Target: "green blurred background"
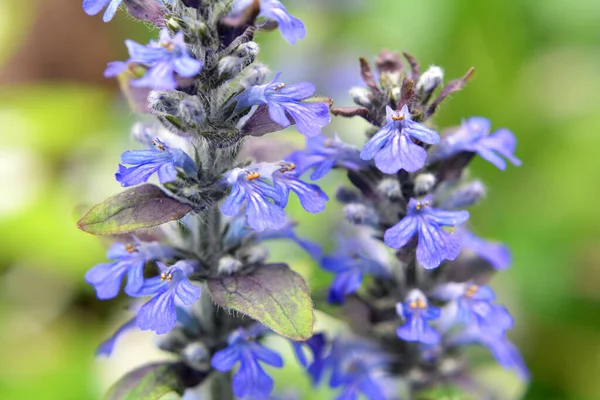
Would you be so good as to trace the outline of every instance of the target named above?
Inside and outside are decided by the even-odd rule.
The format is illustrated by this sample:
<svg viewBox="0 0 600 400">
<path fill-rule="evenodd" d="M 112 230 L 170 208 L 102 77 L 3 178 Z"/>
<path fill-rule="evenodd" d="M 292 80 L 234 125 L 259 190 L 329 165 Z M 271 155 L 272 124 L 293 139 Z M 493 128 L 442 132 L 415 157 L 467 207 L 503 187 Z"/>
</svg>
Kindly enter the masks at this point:
<svg viewBox="0 0 600 400">
<path fill-rule="evenodd" d="M 508 242 L 514 253 L 514 266 L 492 280 L 500 298 L 514 313 L 517 323 L 510 336 L 520 347 L 534 377 L 525 394 L 526 399 L 600 400 L 600 214 L 597 210 L 600 169 L 600 31 L 600 0 L 288 0 L 283 3 L 307 24 L 308 38 L 291 48 L 277 33 L 258 35 L 263 60 L 290 82 L 313 80 L 321 94 L 335 97 L 338 105 L 350 104 L 344 90 L 358 83 L 358 56 L 373 59 L 380 48 L 410 51 L 424 66 L 435 64 L 444 67 L 448 79 L 460 76 L 471 66 L 476 66 L 476 78 L 441 109 L 435 122 L 439 126 L 451 126 L 472 115 L 487 115 L 495 127 L 508 126 L 519 138 L 517 153 L 525 165 L 502 172 L 478 159 L 470 172 L 489 183 L 489 197 L 472 211 L 472 221 L 479 234 Z M 77 231 L 75 222 L 85 208 L 121 190 L 112 177 L 121 152 L 133 146 L 128 133 L 135 118 L 121 98 L 116 83 L 101 76 L 106 62 L 125 58 L 124 38 L 145 42 L 150 36 L 145 26 L 120 14 L 111 24 L 103 24 L 100 17 L 85 17 L 78 0 L 0 0 L 0 179 L 3 187 L 0 197 L 0 339 L 0 399 L 97 399 L 107 386 L 129 368 L 144 361 L 165 357 L 151 348 L 152 335 L 137 332 L 122 339 L 110 361 L 94 359 L 95 346 L 126 318 L 124 299 L 100 303 L 82 279 L 86 269 L 103 260 L 107 242 Z M 329 277 L 317 272 L 310 260 L 293 247 L 274 247 L 273 258 L 282 255 L 316 287 Z M 322 229 L 322 216 L 308 216 L 295 209 L 291 213 L 303 219 L 301 233 L 327 243 L 330 234 Z M 338 132 L 350 141 L 361 142 L 364 123 L 355 121 L 336 121 L 326 132 Z M 513 377 L 496 369 L 489 359 L 478 371 L 490 384 L 515 386 Z M 306 390 L 308 382 L 293 368 L 281 372 Z M 333 175 L 324 183 L 330 194 L 341 175 Z M 324 214 L 334 229 L 337 210 L 334 206 Z M 301 143 L 293 129 L 280 136 Z"/>
</svg>

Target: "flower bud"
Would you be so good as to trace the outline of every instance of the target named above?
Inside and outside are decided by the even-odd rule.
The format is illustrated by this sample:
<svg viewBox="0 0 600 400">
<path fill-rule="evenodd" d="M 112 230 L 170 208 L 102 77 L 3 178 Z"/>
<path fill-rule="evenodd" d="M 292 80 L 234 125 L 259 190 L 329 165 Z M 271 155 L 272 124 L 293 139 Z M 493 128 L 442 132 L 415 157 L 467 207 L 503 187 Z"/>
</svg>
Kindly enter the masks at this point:
<svg viewBox="0 0 600 400">
<path fill-rule="evenodd" d="M 485 195 L 486 189 L 482 182 L 478 180 L 476 180 L 460 186 L 460 187 L 447 196 L 440 204 L 440 208 L 447 209 L 461 209 L 478 203 Z"/>
<path fill-rule="evenodd" d="M 253 62 L 258 54 L 259 50 L 259 46 L 254 41 L 241 44 L 231 55 L 225 57 L 220 60 L 217 67 L 220 79 L 229 80 L 234 78 L 241 73 L 241 71 Z"/>
<path fill-rule="evenodd" d="M 229 275 L 233 274 L 241 269 L 243 265 L 242 262 L 235 258 L 230 256 L 225 256 L 220 259 L 218 263 L 218 271 L 219 275 Z"/>
<path fill-rule="evenodd" d="M 264 84 L 270 74 L 269 68 L 263 64 L 258 63 L 253 65 L 252 65 L 250 69 L 246 72 L 244 77 L 241 81 L 241 85 L 245 88 L 249 88 L 253 86 L 256 86 Z"/>
<path fill-rule="evenodd" d="M 179 353 L 187 344 L 188 340 L 185 336 L 181 330 L 174 330 L 164 335 L 160 335 L 156 337 L 155 342 L 156 346 L 160 349 L 164 351 L 175 353 Z"/>
<path fill-rule="evenodd" d="M 202 370 L 206 370 L 210 368 L 211 355 L 206 345 L 200 342 L 195 342 L 187 345 L 184 349 L 182 353 L 183 357 L 188 364 L 197 369 Z"/>
<path fill-rule="evenodd" d="M 354 102 L 359 105 L 364 107 L 368 107 L 371 106 L 371 101 L 369 95 L 370 91 L 366 88 L 360 87 L 354 87 L 350 89 L 350 94 Z"/>
<path fill-rule="evenodd" d="M 364 204 L 358 203 L 349 203 L 344 208 L 344 212 L 347 220 L 351 223 L 359 225 L 366 224 L 374 224 L 377 220 L 377 216 L 375 210 L 369 207 Z"/>
<path fill-rule="evenodd" d="M 203 125 L 206 117 L 204 110 L 200 101 L 198 97 L 190 97 L 183 100 L 179 103 L 179 107 L 178 118 L 185 123 L 194 125 L 199 126 Z"/>
<path fill-rule="evenodd" d="M 430 94 L 432 92 L 442 83 L 444 75 L 443 71 L 440 67 L 436 66 L 431 66 L 428 70 L 423 73 L 419 79 L 416 86 L 417 91 L 423 91 L 427 94 Z"/>
<path fill-rule="evenodd" d="M 416 176 L 414 183 L 414 191 L 417 196 L 421 196 L 430 193 L 434 186 L 436 182 L 436 177 L 432 174 L 427 173 L 425 174 L 420 174 Z"/>
<path fill-rule="evenodd" d="M 378 190 L 385 196 L 390 199 L 398 199 L 403 198 L 400 184 L 397 179 L 390 178 L 386 178 L 381 181 L 378 185 Z"/>
</svg>

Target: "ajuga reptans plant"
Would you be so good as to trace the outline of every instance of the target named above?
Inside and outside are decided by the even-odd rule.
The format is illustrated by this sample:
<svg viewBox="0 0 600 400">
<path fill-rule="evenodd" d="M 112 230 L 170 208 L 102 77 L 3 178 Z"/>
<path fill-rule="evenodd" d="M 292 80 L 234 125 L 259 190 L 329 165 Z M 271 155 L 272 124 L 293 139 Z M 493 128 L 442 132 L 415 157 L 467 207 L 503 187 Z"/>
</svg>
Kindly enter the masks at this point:
<svg viewBox="0 0 600 400">
<path fill-rule="evenodd" d="M 448 95 L 463 88 L 474 72 L 444 85 L 442 69 L 434 66 L 421 73 L 418 62 L 408 53 L 379 52 L 373 69 L 364 58 L 359 61 L 364 87 L 351 89 L 356 106 L 337 108 L 329 98 L 315 97 L 315 87 L 285 74 L 274 74 L 257 61 L 259 46 L 253 40 L 256 32 L 276 29 L 290 45 L 306 36 L 305 26 L 277 0 L 83 0 L 83 8 L 90 16 L 103 12 L 107 22 L 121 6 L 133 17 L 159 27 L 159 38 L 146 45 L 126 40 L 130 59 L 109 63 L 104 75 L 119 78 L 134 109 L 153 117 L 154 122 L 135 125 L 133 135 L 141 147 L 123 153 L 114 178 L 128 189 L 92 208 L 79 222 L 81 230 L 117 239 L 107 252 L 108 262 L 93 267 L 84 277 L 101 299 L 113 299 L 123 290 L 132 300 L 132 318 L 98 348 L 98 353 L 109 356 L 120 334 L 135 329 L 155 331 L 159 348 L 174 354 L 177 360 L 144 366 L 126 375 L 109 390 L 108 399 L 204 398 L 209 399 L 275 399 L 273 379 L 263 367 L 283 367 L 283 358 L 263 341 L 271 334 L 285 337 L 315 386 L 327 382 L 335 399 L 394 399 L 441 398 L 450 392 L 474 399 L 496 398 L 473 378 L 462 349 L 473 344 L 487 347 L 500 364 L 527 380 L 528 373 L 518 352 L 504 334 L 514 323 L 506 308 L 495 303 L 495 295 L 486 283 L 494 271 L 508 268 L 511 256 L 505 246 L 475 236 L 468 227 L 469 208 L 485 195 L 483 183 L 465 178 L 465 168 L 477 154 L 503 171 L 508 161 L 517 166 L 514 135 L 506 129 L 492 130 L 490 120 L 474 116 L 447 130 L 438 130 L 429 120 Z M 335 251 L 325 255 L 320 245 L 297 236 L 284 210 L 293 194 L 307 213 L 320 213 L 330 198 L 314 183 L 334 169 L 346 170 L 348 179 L 335 193 L 348 221 Z M 285 263 L 270 263 L 263 241 L 285 239 L 295 242 L 333 276 L 327 299 L 315 304 L 339 315 L 344 327 L 337 336 L 325 331 L 314 332 L 315 314 L 307 283 Z M 277 162 L 248 158 L 248 138 L 277 132 L 291 125 L 306 138 L 306 147 Z M 372 125 L 361 149 L 343 142 L 338 136 L 322 133 L 332 116 L 363 118 Z"/>
</svg>

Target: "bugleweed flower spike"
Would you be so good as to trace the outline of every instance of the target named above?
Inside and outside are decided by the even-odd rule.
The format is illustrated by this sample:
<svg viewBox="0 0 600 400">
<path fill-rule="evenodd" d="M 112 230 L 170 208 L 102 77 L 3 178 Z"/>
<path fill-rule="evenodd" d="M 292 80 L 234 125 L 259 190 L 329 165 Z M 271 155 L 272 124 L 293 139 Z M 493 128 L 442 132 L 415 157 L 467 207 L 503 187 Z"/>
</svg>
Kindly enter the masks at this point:
<svg viewBox="0 0 600 400">
<path fill-rule="evenodd" d="M 272 368 L 284 367 L 284 358 L 263 339 L 274 334 L 284 337 L 314 385 L 330 385 L 336 399 L 397 400 L 435 397 L 450 391 L 477 399 L 494 399 L 494 394 L 472 376 L 462 348 L 476 343 L 487 348 L 500 364 L 527 380 L 528 372 L 517 350 L 505 336 L 515 322 L 487 284 L 492 272 L 508 268 L 511 254 L 504 245 L 475 236 L 466 209 L 485 197 L 484 184 L 466 179 L 465 168 L 477 154 L 500 169 L 522 163 L 515 155 L 516 139 L 508 129 L 491 130 L 492 123 L 483 117 L 465 118 L 457 127 L 442 131 L 430 121 L 440 104 L 452 93 L 463 88 L 474 72 L 443 85 L 443 70 L 435 66 L 422 73 L 414 57 L 384 50 L 375 58 L 376 72 L 364 58 L 359 65 L 364 87 L 351 89 L 356 106 L 332 108 L 332 99 L 315 96 L 315 86 L 283 73 L 274 73 L 256 61 L 260 48 L 254 41 L 255 32 L 277 29 L 290 45 L 306 37 L 306 26 L 278 0 L 83 0 L 83 11 L 110 21 L 121 7 L 133 17 L 158 26 L 159 37 L 146 45 L 127 40 L 129 59 L 109 63 L 104 74 L 132 86 L 126 93 L 135 109 L 154 116 L 154 123 L 137 124 L 132 131 L 141 148 L 126 150 L 115 163 L 115 178 L 126 190 L 93 207 L 77 224 L 85 232 L 116 237 L 107 254 L 108 262 L 95 265 L 84 277 L 102 301 L 123 293 L 131 298 L 132 317 L 98 348 L 97 354 L 107 356 L 118 349 L 119 336 L 136 329 L 155 331 L 159 348 L 174 355 L 169 361 L 146 365 L 126 375 L 109 390 L 108 399 L 275 399 Z M 306 213 L 322 213 L 330 199 L 316 182 L 334 169 L 345 170 L 349 179 L 335 194 L 348 222 L 340 229 L 336 249 L 326 255 L 319 244 L 298 236 L 286 214 L 289 196 L 296 196 Z M 316 305 L 343 312 L 346 329 L 315 332 L 314 303 L 305 280 L 285 263 L 269 262 L 264 242 L 275 239 L 292 241 L 315 259 L 315 263 L 333 276 L 328 294 L 315 296 Z M 306 146 L 275 162 L 242 156 L 250 138 L 277 132 L 291 126 L 306 138 Z M 372 125 L 362 148 L 350 145 L 326 129 L 332 116 L 363 118 Z"/>
</svg>

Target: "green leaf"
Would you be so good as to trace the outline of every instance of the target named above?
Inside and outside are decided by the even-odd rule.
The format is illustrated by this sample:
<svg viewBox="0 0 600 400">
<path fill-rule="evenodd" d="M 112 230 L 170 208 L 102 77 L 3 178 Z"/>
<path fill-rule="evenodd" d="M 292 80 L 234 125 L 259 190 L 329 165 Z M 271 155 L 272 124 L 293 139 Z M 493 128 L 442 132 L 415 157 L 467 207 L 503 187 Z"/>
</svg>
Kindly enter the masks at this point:
<svg viewBox="0 0 600 400">
<path fill-rule="evenodd" d="M 141 228 L 147 228 L 163 224 L 170 221 L 180 219 L 192 210 L 191 206 L 170 197 L 158 187 L 150 184 L 145 184 L 116 195 L 93 207 L 78 223 L 78 227 L 83 231 L 97 235 L 112 235 L 128 233 Z"/>
<path fill-rule="evenodd" d="M 313 333 L 314 318 L 312 300 L 306 283 L 302 277 L 284 264 L 270 264 L 260 267 L 248 275 L 232 276 L 226 276 L 214 279 L 208 281 L 210 291 L 216 303 L 225 308 L 235 310 L 247 315 L 280 334 L 294 340 L 304 341 L 310 338 Z"/>
<path fill-rule="evenodd" d="M 469 394 L 464 392 L 460 387 L 447 385 L 449 386 L 437 386 L 420 392 L 416 394 L 416 399 L 419 400 L 475 400 L 475 398 Z"/>
<path fill-rule="evenodd" d="M 104 400 L 175 400 L 180 398 L 186 388 L 198 385 L 208 374 L 190 368 L 184 364 L 180 363 L 162 363 L 150 364 L 137 369 L 127 374 L 113 385 L 105 395 Z"/>
</svg>

